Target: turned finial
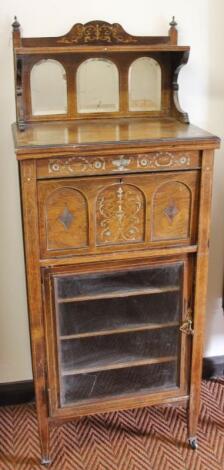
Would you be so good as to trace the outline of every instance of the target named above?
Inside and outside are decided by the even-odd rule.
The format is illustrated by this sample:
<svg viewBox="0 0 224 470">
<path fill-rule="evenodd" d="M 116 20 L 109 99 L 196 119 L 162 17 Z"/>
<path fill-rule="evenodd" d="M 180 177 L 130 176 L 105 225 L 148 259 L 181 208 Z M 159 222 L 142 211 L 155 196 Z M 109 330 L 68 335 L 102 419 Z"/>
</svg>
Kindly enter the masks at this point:
<svg viewBox="0 0 224 470">
<path fill-rule="evenodd" d="M 14 22 L 12 24 L 13 32 L 16 32 L 20 30 L 20 23 L 18 21 L 16 16 L 14 16 Z"/>
<path fill-rule="evenodd" d="M 178 34 L 176 26 L 177 26 L 177 23 L 175 19 L 175 16 L 173 16 L 171 22 L 169 23 L 170 27 L 169 32 L 170 40 L 170 44 L 176 45 L 177 43 L 177 38 Z"/>
<path fill-rule="evenodd" d="M 175 16 L 173 16 L 171 22 L 169 24 L 172 28 L 176 28 L 176 27 L 178 24 L 175 19 Z"/>
</svg>

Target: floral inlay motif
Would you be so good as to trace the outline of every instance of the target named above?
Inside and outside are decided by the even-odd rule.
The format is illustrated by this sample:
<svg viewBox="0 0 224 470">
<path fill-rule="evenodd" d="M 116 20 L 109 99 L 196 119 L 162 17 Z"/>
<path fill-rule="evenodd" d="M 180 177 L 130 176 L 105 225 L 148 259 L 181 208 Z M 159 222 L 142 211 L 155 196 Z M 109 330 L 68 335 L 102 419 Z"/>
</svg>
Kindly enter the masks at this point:
<svg viewBox="0 0 224 470">
<path fill-rule="evenodd" d="M 71 174 L 101 174 L 106 171 L 111 173 L 118 172 L 124 172 L 128 171 L 132 172 L 136 171 L 140 172 L 150 170 L 157 170 L 158 168 L 164 170 L 174 167 L 181 168 L 188 168 L 191 163 L 191 156 L 186 153 L 173 154 L 169 152 L 158 152 L 156 153 L 109 156 L 105 157 L 101 156 L 97 157 L 92 157 L 70 156 L 66 158 L 57 158 L 49 159 L 48 166 L 48 171 L 49 175 L 54 174 L 62 175 Z"/>
<path fill-rule="evenodd" d="M 127 170 L 131 161 L 131 159 L 129 158 L 125 158 L 124 156 L 120 156 L 118 159 L 114 159 L 112 160 L 112 164 L 115 168 L 114 172 L 115 171 L 118 170 L 120 171 Z"/>
<path fill-rule="evenodd" d="M 145 209 L 144 196 L 140 190 L 130 185 L 116 184 L 108 187 L 99 194 L 97 201 L 96 211 L 97 225 L 97 244 L 114 244 L 132 242 L 143 241 L 144 237 L 144 215 Z"/>
<path fill-rule="evenodd" d="M 124 30 L 120 24 L 116 23 L 112 24 L 105 22 L 98 21 L 100 22 L 90 22 L 84 25 L 80 23 L 74 25 L 71 31 L 66 35 L 60 38 L 56 41 L 60 44 L 77 44 L 96 43 L 101 42 L 111 44 L 121 43 L 127 44 L 131 43 L 135 43 L 139 40 L 129 34 Z"/>
<path fill-rule="evenodd" d="M 62 172 L 67 173 L 65 174 L 84 173 L 90 171 L 96 171 L 105 169 L 105 163 L 104 159 L 100 157 L 92 159 L 90 159 L 83 157 L 70 157 L 66 159 L 54 159 L 49 161 L 49 173 Z"/>
<path fill-rule="evenodd" d="M 154 154 L 146 154 L 138 155 L 138 161 L 137 166 L 140 168 L 153 168 L 155 167 L 162 168 L 180 166 L 189 166 L 190 164 L 190 156 L 187 154 L 178 155 L 170 153 L 171 152 L 158 152 Z"/>
</svg>

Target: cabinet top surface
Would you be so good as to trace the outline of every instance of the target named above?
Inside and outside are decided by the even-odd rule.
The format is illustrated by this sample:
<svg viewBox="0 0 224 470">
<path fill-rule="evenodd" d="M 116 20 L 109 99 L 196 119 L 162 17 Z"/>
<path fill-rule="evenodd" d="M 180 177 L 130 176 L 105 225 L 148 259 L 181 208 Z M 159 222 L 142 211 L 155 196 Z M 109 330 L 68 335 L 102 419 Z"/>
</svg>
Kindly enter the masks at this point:
<svg viewBox="0 0 224 470">
<path fill-rule="evenodd" d="M 180 144 L 211 145 L 215 148 L 219 146 L 219 138 L 199 128 L 192 125 L 182 123 L 174 119 L 168 118 L 154 120 L 146 118 L 124 118 L 120 119 L 108 119 L 65 122 L 66 121 L 56 122 L 27 124 L 25 130 L 21 132 L 17 128 L 16 124 L 13 124 L 13 132 L 15 145 L 17 153 L 21 154 L 38 150 L 51 150 L 55 149 L 72 150 L 79 150 L 85 149 L 89 150 L 120 147 L 137 147 Z"/>
</svg>

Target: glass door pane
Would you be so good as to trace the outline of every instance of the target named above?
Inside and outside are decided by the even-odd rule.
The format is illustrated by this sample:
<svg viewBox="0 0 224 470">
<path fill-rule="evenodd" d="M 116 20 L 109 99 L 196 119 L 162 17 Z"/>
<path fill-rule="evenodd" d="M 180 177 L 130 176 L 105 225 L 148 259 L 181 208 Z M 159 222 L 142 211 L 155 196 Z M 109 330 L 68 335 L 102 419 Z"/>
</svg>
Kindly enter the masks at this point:
<svg viewBox="0 0 224 470">
<path fill-rule="evenodd" d="M 82 403 L 139 393 L 151 393 L 157 390 L 167 390 L 179 387 L 180 341 L 180 324 L 182 320 L 183 290 L 183 262 L 148 267 L 128 269 L 106 272 L 54 275 L 54 300 L 56 309 L 57 334 L 60 393 L 60 407 Z"/>
</svg>

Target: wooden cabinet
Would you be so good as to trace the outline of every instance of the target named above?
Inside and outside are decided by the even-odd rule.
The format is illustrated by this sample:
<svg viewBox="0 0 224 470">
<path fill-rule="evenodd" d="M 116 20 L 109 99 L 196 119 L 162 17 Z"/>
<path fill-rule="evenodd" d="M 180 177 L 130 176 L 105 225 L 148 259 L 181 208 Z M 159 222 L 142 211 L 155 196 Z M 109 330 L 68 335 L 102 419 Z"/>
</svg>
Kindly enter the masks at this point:
<svg viewBox="0 0 224 470">
<path fill-rule="evenodd" d="M 181 109 L 178 102 L 177 79 L 179 69 L 187 60 L 189 48 L 177 45 L 176 23 L 172 21 L 168 37 L 136 37 L 128 35 L 119 25 L 99 22 L 75 25 L 68 34 L 59 38 L 21 38 L 17 19 L 13 24 L 16 85 L 17 124 L 13 125 L 16 153 L 19 160 L 26 260 L 27 287 L 34 377 L 42 459 L 42 463 L 49 463 L 49 428 L 57 423 L 88 414 L 164 403 L 184 403 L 189 406 L 189 443 L 195 448 L 200 399 L 200 389 L 206 292 L 213 156 L 214 149 L 219 146 L 219 139 L 189 124 L 188 117 Z M 47 82 L 56 63 L 52 77 L 56 81 L 62 67 L 67 90 L 60 84 L 51 109 L 46 111 L 47 104 L 52 104 L 52 88 L 47 95 L 45 88 L 36 93 L 43 80 Z M 143 78 L 138 89 L 138 70 Z M 48 61 L 50 68 L 47 74 L 45 69 Z M 37 99 L 43 93 L 38 106 Z"/>
</svg>

